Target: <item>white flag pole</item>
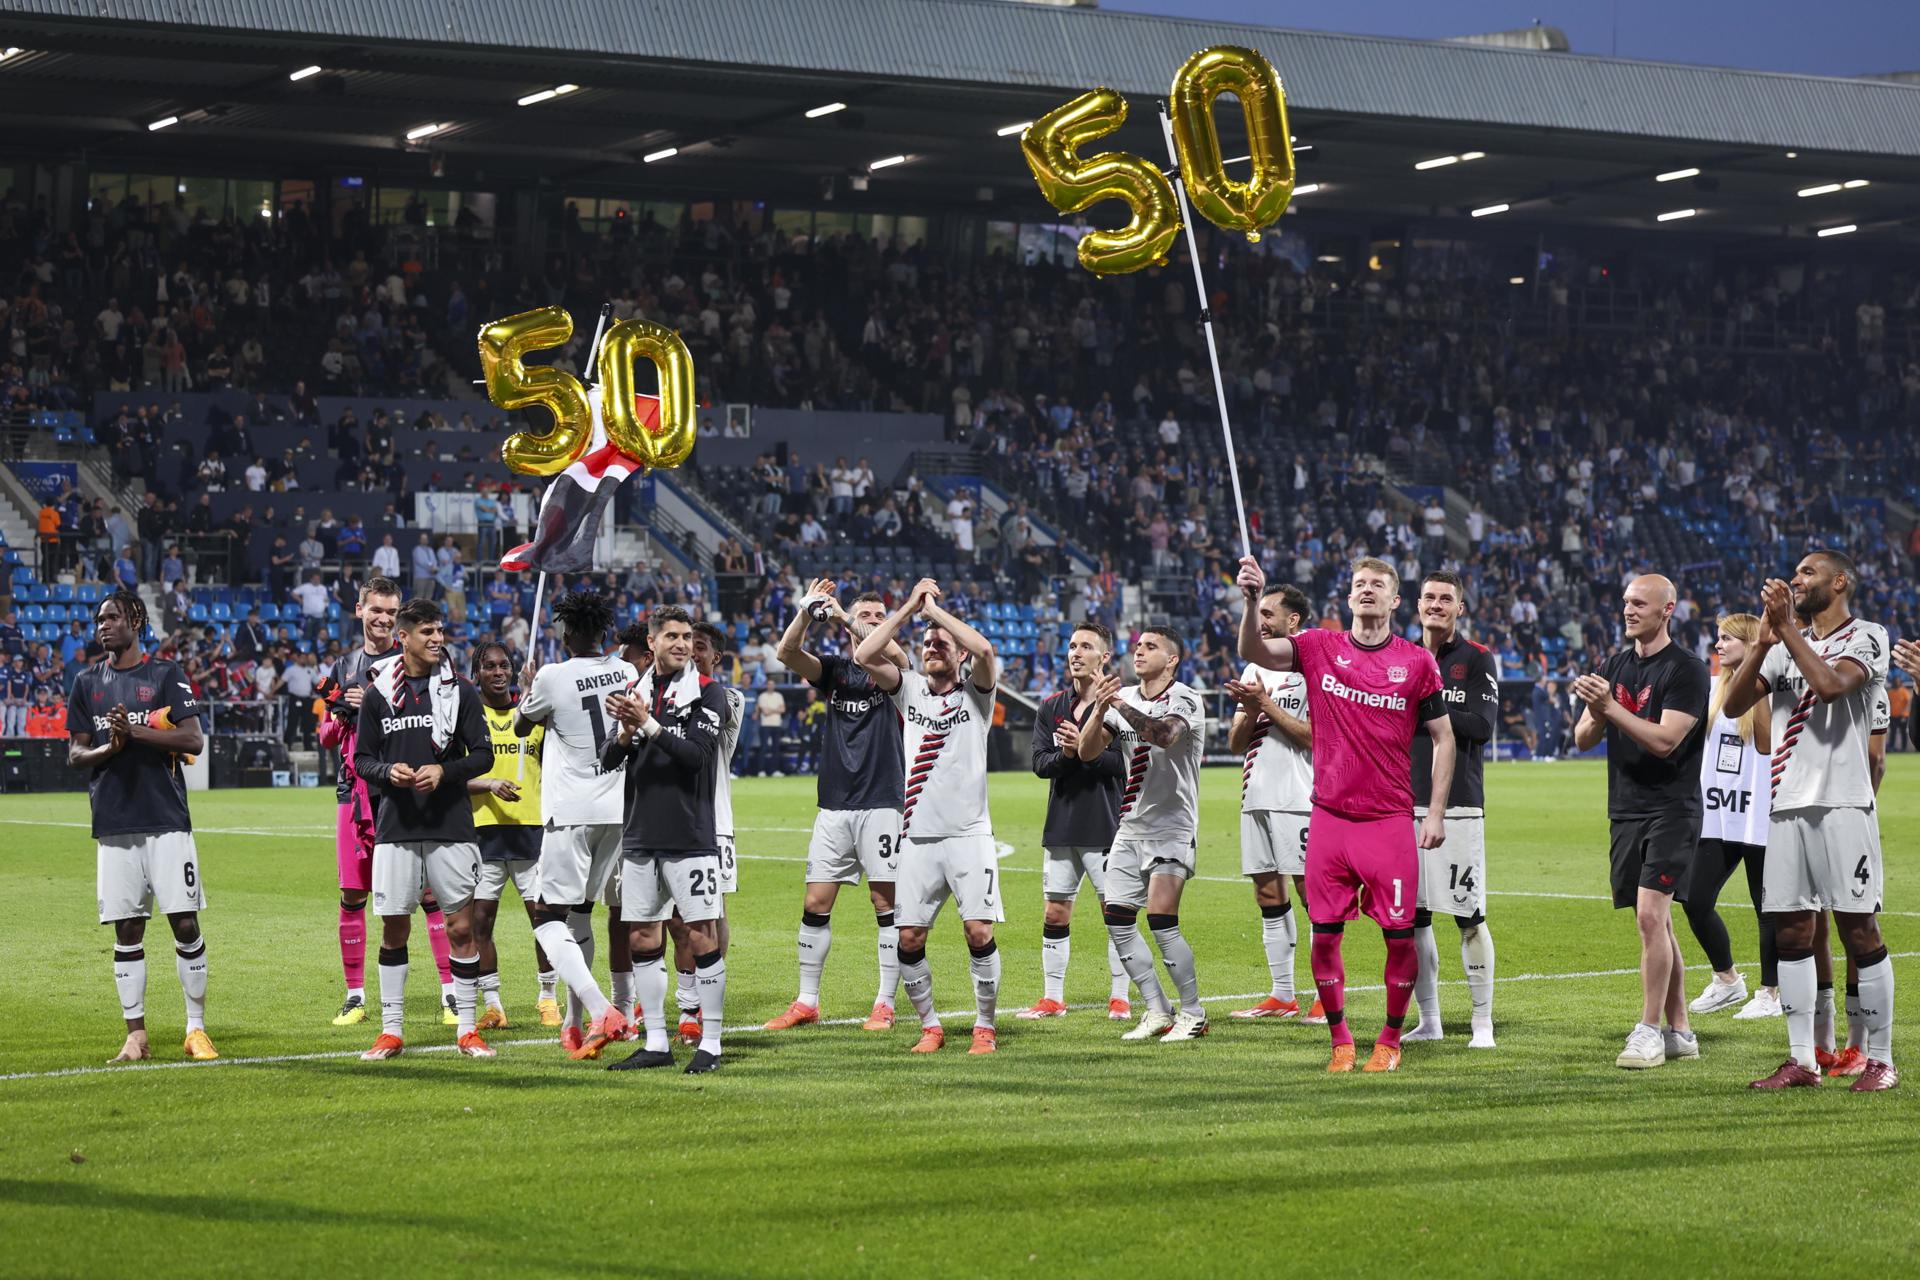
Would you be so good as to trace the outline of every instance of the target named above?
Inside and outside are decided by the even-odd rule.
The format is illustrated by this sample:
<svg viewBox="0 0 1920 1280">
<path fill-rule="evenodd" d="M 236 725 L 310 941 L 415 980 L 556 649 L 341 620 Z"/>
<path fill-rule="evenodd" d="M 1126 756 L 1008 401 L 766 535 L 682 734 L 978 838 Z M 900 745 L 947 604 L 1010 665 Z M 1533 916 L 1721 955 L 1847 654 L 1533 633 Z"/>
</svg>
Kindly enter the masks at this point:
<svg viewBox="0 0 1920 1280">
<path fill-rule="evenodd" d="M 611 309 L 611 303 L 602 303 L 588 355 L 587 387 L 596 418 L 599 413 L 597 382 L 597 355 Z M 547 574 L 542 570 L 538 575 L 529 633 L 530 659 L 538 652 L 540 644 L 540 622 Z M 553 492 L 555 482 L 550 482 L 537 509 L 533 526 L 537 537 L 545 507 Z M 523 780 L 526 755 L 523 750 L 518 758 L 516 782 Z"/>
<path fill-rule="evenodd" d="M 1164 101 L 1160 105 L 1160 116 L 1176 194 L 1179 203 L 1199 298 L 1200 314 L 1206 338 L 1232 489 L 1238 520 L 1243 555 L 1252 556 L 1249 529 L 1238 470 L 1236 453 L 1202 264 L 1183 178 L 1178 171 L 1178 157 L 1167 107 Z"/>
</svg>

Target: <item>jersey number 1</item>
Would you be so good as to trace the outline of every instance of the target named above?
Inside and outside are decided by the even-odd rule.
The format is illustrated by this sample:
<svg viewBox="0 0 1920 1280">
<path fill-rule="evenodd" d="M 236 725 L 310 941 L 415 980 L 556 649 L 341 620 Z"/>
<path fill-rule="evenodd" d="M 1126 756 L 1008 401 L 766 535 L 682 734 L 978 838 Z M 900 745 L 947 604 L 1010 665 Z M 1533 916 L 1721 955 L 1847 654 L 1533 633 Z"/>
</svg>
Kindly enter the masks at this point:
<svg viewBox="0 0 1920 1280">
<path fill-rule="evenodd" d="M 582 699 L 581 706 L 590 719 L 596 754 L 604 752 L 606 733 L 601 703 L 598 697 L 590 696 Z"/>
</svg>

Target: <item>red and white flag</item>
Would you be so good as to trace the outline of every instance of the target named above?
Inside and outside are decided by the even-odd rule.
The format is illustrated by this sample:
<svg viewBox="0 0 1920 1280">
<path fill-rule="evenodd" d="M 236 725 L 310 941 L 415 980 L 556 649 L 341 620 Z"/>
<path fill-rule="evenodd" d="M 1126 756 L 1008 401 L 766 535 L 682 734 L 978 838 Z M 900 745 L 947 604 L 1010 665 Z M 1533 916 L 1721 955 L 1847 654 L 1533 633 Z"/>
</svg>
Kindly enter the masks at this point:
<svg viewBox="0 0 1920 1280">
<path fill-rule="evenodd" d="M 552 481 L 537 515 L 534 540 L 504 552 L 499 568 L 511 572 L 569 573 L 590 570 L 601 519 L 622 482 L 645 466 L 612 443 L 605 434 L 598 389 L 593 394 L 593 433 L 588 449 Z M 660 402 L 657 396 L 636 394 L 636 418 L 647 431 L 657 430 Z"/>
</svg>

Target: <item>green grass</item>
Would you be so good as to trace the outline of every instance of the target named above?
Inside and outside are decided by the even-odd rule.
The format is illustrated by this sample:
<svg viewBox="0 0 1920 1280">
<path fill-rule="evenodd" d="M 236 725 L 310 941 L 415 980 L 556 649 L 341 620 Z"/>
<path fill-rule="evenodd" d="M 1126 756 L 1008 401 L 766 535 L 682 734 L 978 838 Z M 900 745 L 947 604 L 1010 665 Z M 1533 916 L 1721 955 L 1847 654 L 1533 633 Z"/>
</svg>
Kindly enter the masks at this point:
<svg viewBox="0 0 1920 1280">
<path fill-rule="evenodd" d="M 933 1060 L 906 1055 L 911 1032 L 872 1036 L 849 1026 L 732 1035 L 720 1073 L 616 1075 L 566 1060 L 538 1027 L 496 1034 L 497 1062 L 420 1052 L 381 1066 L 355 1061 L 373 1029 L 328 1026 L 339 999 L 330 792 L 246 792 L 197 795 L 212 975 L 210 1026 L 226 1065 L 0 1078 L 0 1275 L 98 1275 L 152 1268 L 203 1274 L 632 1274 L 684 1276 L 1175 1272 L 1202 1275 L 1334 1272 L 1800 1274 L 1843 1258 L 1848 1273 L 1901 1272 L 1919 1249 L 1920 1080 L 1888 1095 L 1754 1094 L 1741 1087 L 1784 1057 L 1783 1023 L 1702 1019 L 1703 1060 L 1635 1074 L 1611 1065 L 1639 1004 L 1631 919 L 1607 908 L 1603 771 L 1578 763 L 1490 769 L 1490 915 L 1499 950 L 1499 1051 L 1469 1054 L 1453 928 L 1442 925 L 1443 998 L 1454 1034 L 1444 1044 L 1411 1046 L 1398 1076 L 1327 1077 L 1324 1029 L 1230 1022 L 1218 1001 L 1213 1035 L 1192 1046 L 1124 1045 L 1098 1012 L 1035 1025 L 1009 1016 L 1038 995 L 1040 784 L 1025 775 L 995 778 L 994 815 L 1009 874 L 1001 1053 L 974 1060 L 959 1035 Z M 107 931 L 96 925 L 83 798 L 0 798 L 0 896 L 11 908 L 0 946 L 0 1075 L 99 1066 L 120 1044 Z M 758 779 L 738 785 L 744 889 L 734 900 L 728 1024 L 755 1026 L 789 1001 L 811 782 Z M 1264 991 L 1257 913 L 1237 872 L 1236 777 L 1208 772 L 1199 870 L 1182 912 L 1208 996 Z M 1920 758 L 1896 755 L 1884 791 L 1891 950 L 1919 952 Z M 873 932 L 863 890 L 842 895 L 824 996 L 828 1017 L 863 1015 L 872 996 Z M 1364 1048 L 1382 1016 L 1379 936 L 1364 926 L 1347 943 L 1353 1017 Z M 1106 974 L 1098 916 L 1083 902 L 1068 998 L 1104 1001 Z M 505 915 L 500 946 L 509 1012 L 532 1014 L 531 943 L 521 918 Z M 158 1059 L 178 1059 L 179 989 L 164 958 L 151 965 L 149 1015 Z M 943 919 L 930 943 L 941 1009 L 970 1003 L 957 923 Z M 416 945 L 412 1048 L 446 1044 L 424 946 Z M 1899 1016 L 1920 1022 L 1920 967 L 1900 959 Z M 1742 960 L 1754 956 L 1751 915 L 1724 908 Z M 1682 931 L 1696 990 L 1701 954 Z"/>
</svg>

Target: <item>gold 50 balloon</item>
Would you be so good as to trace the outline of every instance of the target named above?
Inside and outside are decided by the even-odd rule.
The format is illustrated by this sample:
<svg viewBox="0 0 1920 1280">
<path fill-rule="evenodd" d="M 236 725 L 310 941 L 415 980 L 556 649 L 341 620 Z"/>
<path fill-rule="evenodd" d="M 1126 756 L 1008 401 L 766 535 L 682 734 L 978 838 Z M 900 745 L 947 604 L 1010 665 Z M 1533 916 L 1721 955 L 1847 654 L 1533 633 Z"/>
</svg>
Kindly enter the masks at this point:
<svg viewBox="0 0 1920 1280">
<path fill-rule="evenodd" d="M 693 360 L 679 334 L 659 324 L 631 318 L 613 325 L 602 341 L 598 362 L 605 431 L 610 442 L 651 470 L 679 466 L 691 454 L 696 438 Z M 544 476 L 559 473 L 579 457 L 592 438 L 592 413 L 586 389 L 571 374 L 549 367 L 528 367 L 522 362 L 527 352 L 562 346 L 574 333 L 571 316 L 555 305 L 507 317 L 484 326 L 478 336 L 479 355 L 489 400 L 503 411 L 541 406 L 552 415 L 552 425 L 544 432 L 523 431 L 512 434 L 502 444 L 502 460 L 515 472 Z M 638 418 L 633 387 L 634 364 L 642 358 L 654 364 L 659 378 L 659 416 L 651 429 Z"/>
<path fill-rule="evenodd" d="M 1193 205 L 1210 222 L 1253 238 L 1284 213 L 1296 182 L 1283 86 L 1270 63 L 1258 52 L 1238 46 L 1218 46 L 1194 53 L 1174 75 L 1169 107 L 1180 170 Z M 1078 149 L 1117 130 L 1128 116 L 1126 99 L 1109 88 L 1099 86 L 1038 118 L 1021 136 L 1022 151 L 1044 197 L 1062 213 L 1078 213 L 1108 198 L 1122 200 L 1132 212 L 1128 223 L 1112 231 L 1091 231 L 1079 241 L 1079 261 L 1098 274 L 1126 273 L 1163 259 L 1182 227 L 1171 181 L 1153 163 L 1133 154 L 1109 151 L 1083 158 Z M 1250 181 L 1237 183 L 1226 174 L 1212 105 L 1221 93 L 1233 93 L 1240 102 L 1249 137 L 1252 167 Z"/>
</svg>

